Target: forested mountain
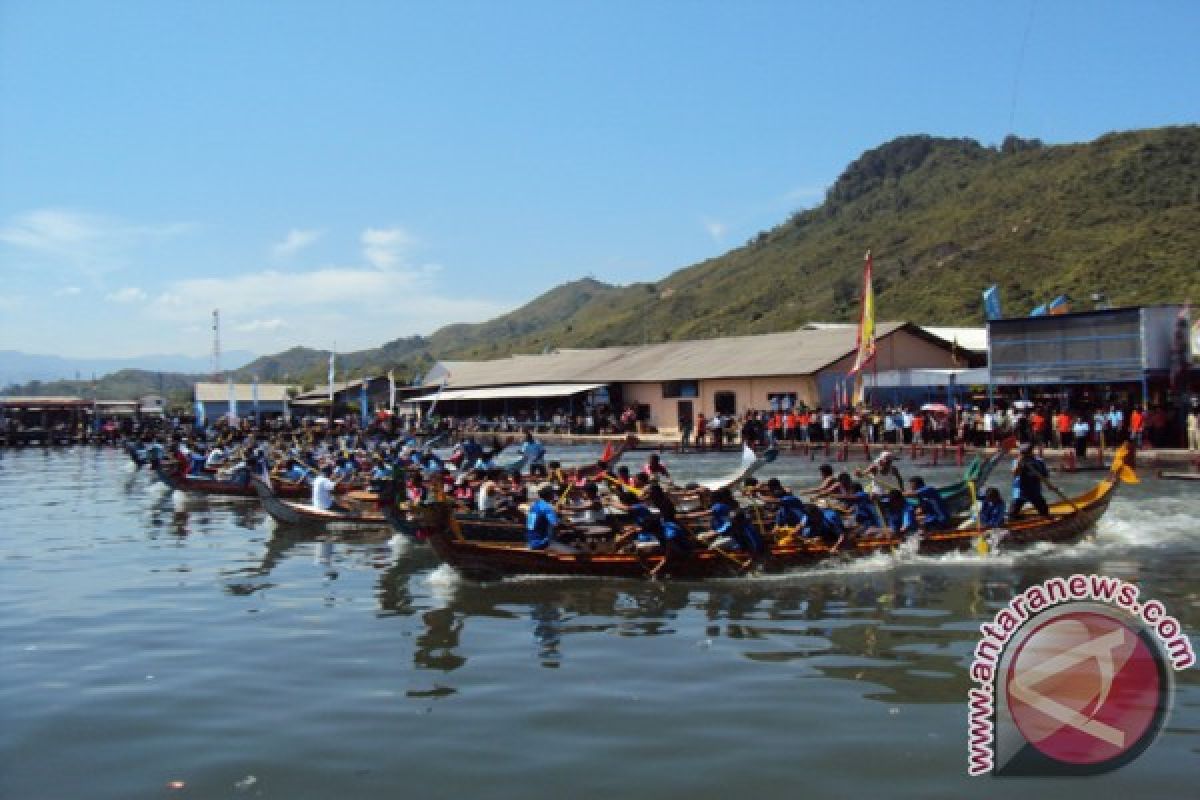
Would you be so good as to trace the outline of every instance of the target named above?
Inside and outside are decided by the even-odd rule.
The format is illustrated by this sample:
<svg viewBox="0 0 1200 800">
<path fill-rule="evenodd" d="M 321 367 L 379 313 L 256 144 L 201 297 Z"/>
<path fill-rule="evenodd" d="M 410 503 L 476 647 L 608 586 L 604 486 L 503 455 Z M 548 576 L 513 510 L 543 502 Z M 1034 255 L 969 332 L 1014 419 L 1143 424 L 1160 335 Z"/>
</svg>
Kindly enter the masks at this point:
<svg viewBox="0 0 1200 800">
<path fill-rule="evenodd" d="M 1051 146 L 1011 136 L 996 148 L 971 140 L 906 135 L 865 153 L 847 167 L 818 207 L 802 211 L 722 256 L 680 269 L 657 282 L 615 287 L 589 278 L 557 286 L 520 309 L 485 323 L 449 325 L 430 335 L 395 340 L 375 349 L 339 355 L 339 370 L 355 375 L 393 368 L 405 379 L 438 358 L 486 358 L 563 346 L 595 346 L 785 330 L 810 321 L 847 321 L 856 318 L 863 252 L 873 250 L 878 318 L 910 320 L 924 324 L 982 324 L 981 290 L 997 283 L 1006 316 L 1024 315 L 1037 305 L 1065 292 L 1084 308 L 1098 292 L 1114 305 L 1186 301 L 1200 303 L 1200 127 L 1187 126 L 1109 134 L 1089 143 Z M 325 380 L 328 352 L 297 348 L 253 362 L 234 373 L 239 377 L 319 383 Z"/>
</svg>

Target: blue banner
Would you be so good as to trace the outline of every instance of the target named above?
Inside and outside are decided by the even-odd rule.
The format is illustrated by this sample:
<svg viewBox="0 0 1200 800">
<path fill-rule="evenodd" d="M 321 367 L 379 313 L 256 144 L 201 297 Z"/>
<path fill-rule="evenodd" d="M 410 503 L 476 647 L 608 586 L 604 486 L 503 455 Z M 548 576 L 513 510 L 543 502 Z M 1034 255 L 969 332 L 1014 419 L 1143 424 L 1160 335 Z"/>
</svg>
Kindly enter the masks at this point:
<svg viewBox="0 0 1200 800">
<path fill-rule="evenodd" d="M 983 300 L 986 319 L 990 320 L 1003 318 L 1002 317 L 998 286 L 994 285 L 983 291 Z"/>
</svg>

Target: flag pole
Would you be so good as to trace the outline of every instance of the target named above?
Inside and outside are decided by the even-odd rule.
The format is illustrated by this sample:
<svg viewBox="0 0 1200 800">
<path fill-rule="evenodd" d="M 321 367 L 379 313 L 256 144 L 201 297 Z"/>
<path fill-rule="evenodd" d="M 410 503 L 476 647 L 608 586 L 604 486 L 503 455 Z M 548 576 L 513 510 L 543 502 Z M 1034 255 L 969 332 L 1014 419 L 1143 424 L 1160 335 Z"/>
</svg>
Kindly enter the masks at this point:
<svg viewBox="0 0 1200 800">
<path fill-rule="evenodd" d="M 863 290 L 862 288 L 860 318 L 857 336 L 855 361 L 850 372 L 854 377 L 854 395 L 849 404 L 852 407 L 863 404 L 866 397 L 862 372 L 868 363 L 873 363 L 875 355 L 875 307 L 872 275 L 874 267 L 871 252 L 868 248 L 864 257 Z"/>
<path fill-rule="evenodd" d="M 329 412 L 329 420 L 330 428 L 332 428 L 334 417 L 334 392 L 336 341 L 333 344 L 333 348 L 330 352 L 328 370 L 328 390 Z"/>
</svg>

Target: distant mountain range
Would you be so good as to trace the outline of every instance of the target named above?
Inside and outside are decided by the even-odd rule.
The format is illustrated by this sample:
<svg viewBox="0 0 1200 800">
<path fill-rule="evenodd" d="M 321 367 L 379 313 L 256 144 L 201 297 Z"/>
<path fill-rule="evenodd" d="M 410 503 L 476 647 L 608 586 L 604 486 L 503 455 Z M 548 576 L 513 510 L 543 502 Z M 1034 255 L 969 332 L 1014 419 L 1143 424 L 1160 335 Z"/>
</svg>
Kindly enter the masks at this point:
<svg viewBox="0 0 1200 800">
<path fill-rule="evenodd" d="M 1010 136 L 997 148 L 969 140 L 906 135 L 867 152 L 848 166 L 818 207 L 801 211 L 728 253 L 679 270 L 658 281 L 615 286 L 588 278 L 556 286 L 518 310 L 479 324 L 450 324 L 429 335 L 396 339 L 377 348 L 338 355 L 338 378 L 395 370 L 405 383 L 440 358 L 492 358 L 559 347 L 590 347 L 787 330 L 812 321 L 853 321 L 857 312 L 864 251 L 873 249 L 877 317 L 929 325 L 982 325 L 981 290 L 998 284 L 1006 316 L 1020 316 L 1064 292 L 1075 299 L 1075 308 L 1090 307 L 1092 294 L 1102 294 L 1111 305 L 1200 301 L 1200 125 L 1109 134 L 1089 143 L 1050 146 Z M 325 380 L 329 352 L 299 347 L 246 364 L 234 373 L 237 378 L 319 385 Z"/>
<path fill-rule="evenodd" d="M 93 375 L 100 377 L 121 370 L 136 369 L 148 372 L 181 373 L 203 373 L 211 369 L 209 358 L 178 355 L 150 355 L 131 358 L 107 358 L 91 359 L 29 354 L 11 350 L 0 350 L 0 387 L 25 384 L 34 381 L 52 381 L 78 378 L 89 382 Z M 222 364 L 228 369 L 235 369 L 249 363 L 256 355 L 248 351 L 227 351 L 222 353 Z"/>
</svg>

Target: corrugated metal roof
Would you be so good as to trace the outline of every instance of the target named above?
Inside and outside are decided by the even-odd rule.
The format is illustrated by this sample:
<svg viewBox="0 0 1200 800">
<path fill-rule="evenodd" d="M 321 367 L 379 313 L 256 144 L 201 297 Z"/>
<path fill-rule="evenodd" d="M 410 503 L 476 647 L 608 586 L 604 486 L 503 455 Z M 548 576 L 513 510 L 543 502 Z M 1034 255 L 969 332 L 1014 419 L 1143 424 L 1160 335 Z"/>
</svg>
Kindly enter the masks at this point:
<svg viewBox="0 0 1200 800">
<path fill-rule="evenodd" d="M 92 405 L 90 401 L 85 401 L 81 398 L 76 396 L 0 396 L 0 404 L 7 406 L 16 407 L 34 406 L 38 407 Z"/>
<path fill-rule="evenodd" d="M 228 402 L 230 397 L 229 383 L 200 382 L 194 385 L 194 399 L 203 402 Z M 288 386 L 280 384 L 271 384 L 259 383 L 258 388 L 258 398 L 260 402 L 282 402 L 287 395 Z M 234 383 L 234 395 L 238 403 L 252 403 L 254 394 L 253 384 Z"/>
<path fill-rule="evenodd" d="M 813 374 L 853 352 L 856 346 L 857 328 L 852 325 L 813 326 L 781 333 L 593 349 L 565 349 L 539 355 L 519 355 L 491 361 L 441 361 L 431 374 L 449 370 L 448 386 L 458 388 L 524 384 L 564 383 L 590 381 L 613 382 L 649 382 L 704 379 L 804 375 Z M 902 321 L 878 324 L 877 338 L 883 338 L 906 326 Z"/>
<path fill-rule="evenodd" d="M 360 390 L 364 380 L 367 382 L 368 392 L 381 385 L 386 388 L 387 380 L 386 376 L 374 376 L 366 378 L 340 382 L 334 382 L 333 387 L 335 395 L 350 390 Z M 314 400 L 328 402 L 329 384 L 325 384 L 297 395 L 296 400 L 301 401 L 310 401 Z M 397 391 L 404 387 L 397 385 Z"/>
<path fill-rule="evenodd" d="M 408 402 L 419 402 L 464 400 L 507 399 L 538 397 L 562 397 L 593 390 L 605 385 L 601 383 L 570 383 L 568 384 L 541 384 L 530 386 L 508 386 L 468 389 L 450 389 L 421 396 L 410 398 Z"/>
<path fill-rule="evenodd" d="M 964 349 L 984 353 L 988 348 L 987 327 L 958 327 L 922 326 L 925 331 L 949 343 L 957 341 L 958 346 Z"/>
</svg>

